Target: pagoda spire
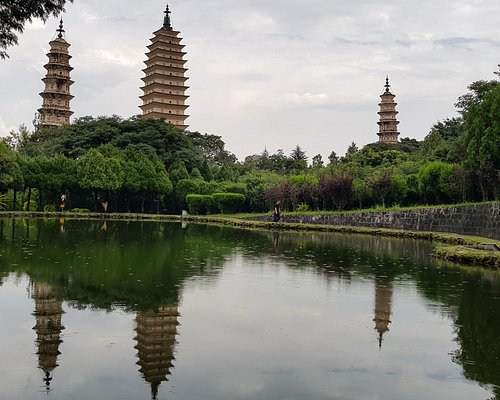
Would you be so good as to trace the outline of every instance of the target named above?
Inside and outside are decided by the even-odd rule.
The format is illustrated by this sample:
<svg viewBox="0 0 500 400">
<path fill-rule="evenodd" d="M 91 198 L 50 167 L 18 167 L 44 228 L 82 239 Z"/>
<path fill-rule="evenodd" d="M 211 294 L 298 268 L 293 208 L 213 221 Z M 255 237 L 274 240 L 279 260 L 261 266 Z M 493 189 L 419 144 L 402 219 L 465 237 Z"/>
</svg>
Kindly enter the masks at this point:
<svg viewBox="0 0 500 400">
<path fill-rule="evenodd" d="M 56 31 L 57 33 L 58 31 L 58 38 L 62 39 L 65 33 L 65 30 L 63 28 L 63 20 L 61 16 L 59 27 Z"/>
<path fill-rule="evenodd" d="M 171 30 L 172 30 L 171 21 L 170 16 L 171 12 L 169 8 L 169 6 L 167 3 L 166 9 L 164 13 L 165 13 L 164 22 L 163 26 L 168 29 Z"/>
<path fill-rule="evenodd" d="M 389 79 L 387 75 L 386 77 L 386 83 L 384 87 L 385 87 L 385 91 L 386 93 L 390 92 L 390 89 L 391 85 L 389 83 Z"/>
</svg>

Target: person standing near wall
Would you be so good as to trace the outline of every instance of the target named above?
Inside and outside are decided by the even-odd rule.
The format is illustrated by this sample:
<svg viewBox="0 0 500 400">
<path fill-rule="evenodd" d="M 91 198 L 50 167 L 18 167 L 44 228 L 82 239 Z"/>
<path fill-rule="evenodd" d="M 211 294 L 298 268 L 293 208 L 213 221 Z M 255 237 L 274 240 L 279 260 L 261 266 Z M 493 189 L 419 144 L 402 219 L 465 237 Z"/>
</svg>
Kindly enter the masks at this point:
<svg viewBox="0 0 500 400">
<path fill-rule="evenodd" d="M 273 222 L 277 222 L 280 220 L 281 216 L 280 201 L 277 201 L 275 204 L 275 206 L 273 212 Z"/>
</svg>

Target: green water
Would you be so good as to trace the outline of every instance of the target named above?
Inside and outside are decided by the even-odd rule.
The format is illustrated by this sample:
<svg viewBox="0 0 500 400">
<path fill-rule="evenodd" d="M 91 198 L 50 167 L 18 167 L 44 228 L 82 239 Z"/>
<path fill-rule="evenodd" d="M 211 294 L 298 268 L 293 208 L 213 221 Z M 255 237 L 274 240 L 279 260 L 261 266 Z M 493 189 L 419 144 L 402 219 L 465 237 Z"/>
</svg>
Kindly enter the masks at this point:
<svg viewBox="0 0 500 400">
<path fill-rule="evenodd" d="M 245 231 L 226 227 L 175 223 L 51 220 L 0 220 L 0 400 L 27 399 L 272 399 L 500 399 L 500 274 L 442 264 L 432 258 L 430 242 L 350 235 Z"/>
</svg>

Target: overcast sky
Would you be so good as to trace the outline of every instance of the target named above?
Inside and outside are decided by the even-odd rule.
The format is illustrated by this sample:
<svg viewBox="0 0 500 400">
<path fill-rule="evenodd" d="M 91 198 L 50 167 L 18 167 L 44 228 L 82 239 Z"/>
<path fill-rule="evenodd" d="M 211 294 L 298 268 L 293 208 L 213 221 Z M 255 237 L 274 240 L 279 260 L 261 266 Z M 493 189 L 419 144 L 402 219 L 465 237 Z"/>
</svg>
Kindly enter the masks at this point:
<svg viewBox="0 0 500 400">
<path fill-rule="evenodd" d="M 172 27 L 180 31 L 187 56 L 189 130 L 221 135 L 227 148 L 241 159 L 247 155 L 283 149 L 287 155 L 298 143 L 310 158 L 319 153 L 325 159 L 333 149 L 341 156 L 353 140 L 360 146 L 377 141 L 378 101 L 388 74 L 398 103 L 401 137 L 424 138 L 433 122 L 457 115 L 453 105 L 471 81 L 494 78 L 500 58 L 500 0 L 383 0 L 285 0 L 170 0 Z M 140 113 L 139 106 L 146 48 L 154 31 L 161 27 L 166 2 L 158 0 L 74 0 L 63 17 L 74 69 L 71 107 L 75 117 L 117 114 L 126 118 Z M 54 36 L 59 21 L 51 19 L 45 25 L 38 20 L 27 26 L 18 46 L 9 49 L 10 60 L 1 61 L 0 136 L 24 123 L 31 129 L 34 113 L 40 106 L 48 43 Z"/>
</svg>

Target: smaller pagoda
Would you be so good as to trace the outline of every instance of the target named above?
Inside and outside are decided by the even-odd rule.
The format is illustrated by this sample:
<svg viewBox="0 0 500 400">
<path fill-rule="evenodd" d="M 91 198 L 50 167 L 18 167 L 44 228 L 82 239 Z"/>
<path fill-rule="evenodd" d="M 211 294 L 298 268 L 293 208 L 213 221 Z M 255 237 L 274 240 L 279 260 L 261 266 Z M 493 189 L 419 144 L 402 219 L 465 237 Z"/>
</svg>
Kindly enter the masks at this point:
<svg viewBox="0 0 500 400">
<path fill-rule="evenodd" d="M 387 77 L 384 91 L 380 97 L 381 101 L 379 104 L 380 110 L 378 113 L 380 117 L 378 124 L 379 126 L 379 132 L 377 133 L 379 137 L 379 142 L 388 143 L 397 143 L 399 134 L 397 126 L 399 122 L 396 118 L 397 114 L 396 107 L 397 103 L 394 101 L 395 95 L 390 90 L 389 78 Z"/>
<path fill-rule="evenodd" d="M 43 100 L 42 106 L 38 111 L 39 115 L 37 117 L 36 128 L 51 128 L 60 126 L 69 123 L 70 116 L 74 113 L 70 109 L 70 100 L 74 97 L 70 93 L 70 86 L 74 83 L 70 78 L 70 73 L 73 69 L 70 65 L 69 61 L 71 58 L 68 51 L 70 45 L 65 38 L 65 31 L 63 28 L 63 21 L 61 18 L 59 27 L 56 31 L 58 33 L 56 38 L 49 43 L 51 49 L 47 54 L 48 62 L 44 67 L 47 71 L 46 75 L 42 80 L 45 85 L 44 91 L 39 94 Z"/>
</svg>

